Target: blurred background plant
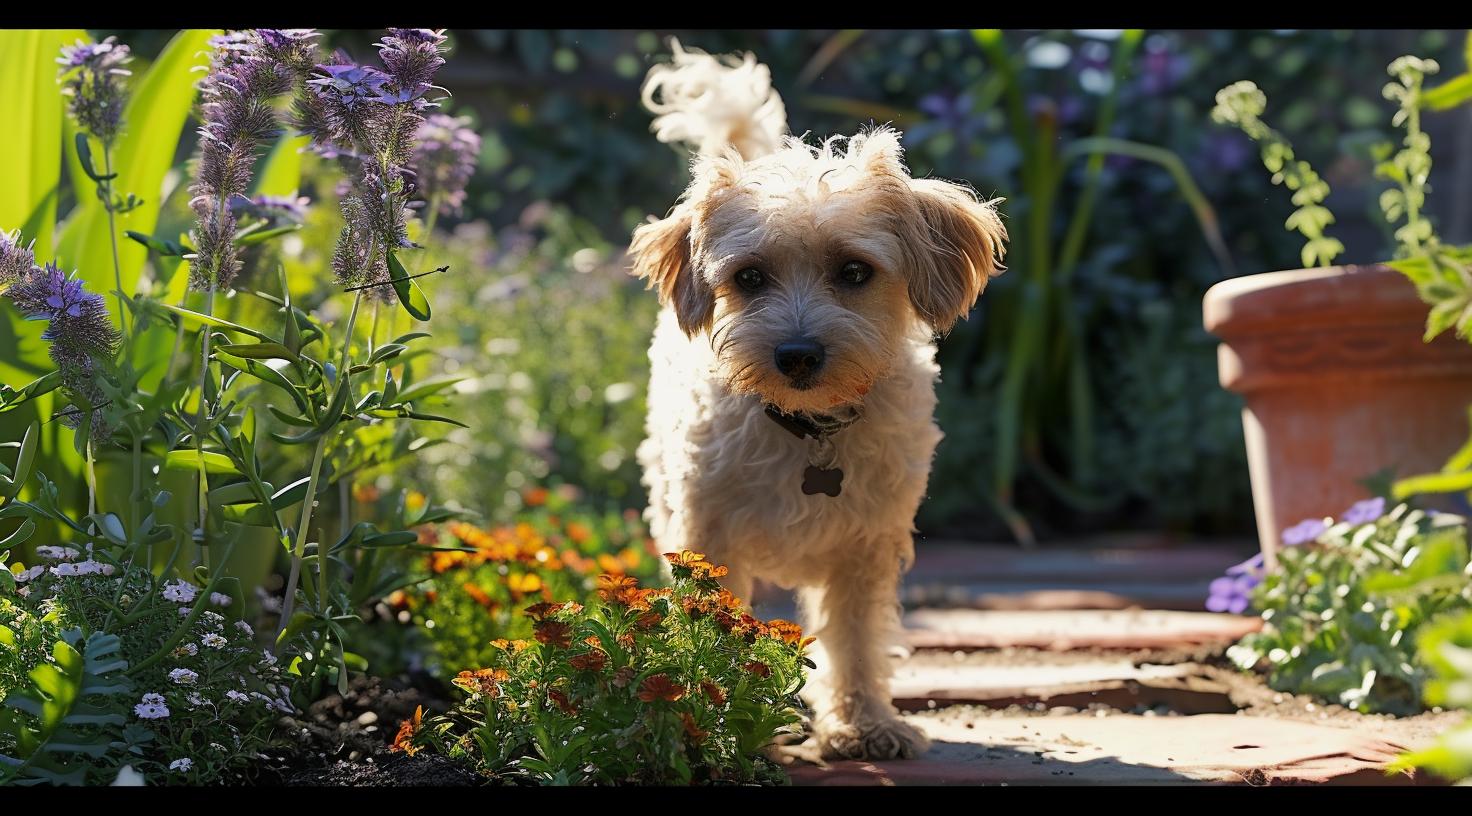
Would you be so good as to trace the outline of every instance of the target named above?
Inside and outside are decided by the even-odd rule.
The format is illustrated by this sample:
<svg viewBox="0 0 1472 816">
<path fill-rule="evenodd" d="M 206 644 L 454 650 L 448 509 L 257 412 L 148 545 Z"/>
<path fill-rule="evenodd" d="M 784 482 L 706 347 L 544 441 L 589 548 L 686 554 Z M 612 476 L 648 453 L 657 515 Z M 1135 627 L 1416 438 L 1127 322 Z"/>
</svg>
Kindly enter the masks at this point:
<svg viewBox="0 0 1472 816">
<path fill-rule="evenodd" d="M 474 264 L 486 274 L 435 283 L 435 307 L 452 313 L 465 342 L 424 363 L 437 375 L 462 377 L 471 428 L 419 459 L 423 481 L 500 521 L 512 518 L 528 485 L 576 484 L 595 506 L 643 507 L 633 453 L 642 432 L 652 298 L 618 275 L 630 229 L 646 216 L 665 212 L 687 181 L 682 154 L 653 140 L 636 91 L 647 68 L 664 57 L 670 33 L 708 51 L 752 49 L 769 65 L 795 125 L 814 133 L 851 132 L 865 123 L 891 121 L 906 131 L 907 158 L 916 174 L 969 179 L 983 194 L 1000 196 L 1015 237 L 1012 271 L 998 278 L 972 317 L 942 342 L 941 425 L 946 432 L 919 524 L 925 534 L 985 538 L 1030 532 L 1039 538 L 1105 527 L 1201 534 L 1250 532 L 1249 489 L 1236 398 L 1216 387 L 1214 341 L 1200 329 L 1199 296 L 1231 270 L 1246 273 L 1299 266 L 1300 244 L 1280 228 L 1294 205 L 1259 172 L 1250 140 L 1208 121 L 1215 89 L 1248 75 L 1273 99 L 1274 121 L 1328 180 L 1347 261 L 1387 257 L 1394 238 L 1379 215 L 1372 145 L 1392 137 L 1377 77 L 1391 58 L 1411 50 L 1456 63 L 1462 34 L 1437 31 L 1252 31 L 1164 32 L 1076 31 L 1007 32 L 986 48 L 970 31 L 621 32 L 561 30 L 452 32 L 458 57 L 444 75 L 457 89 L 451 113 L 473 120 L 484 142 L 462 214 L 440 221 L 454 236 L 430 252 L 425 265 Z M 1072 338 L 1031 352 L 1006 401 L 1013 329 L 1037 241 L 1060 262 L 1068 247 L 1074 271 L 1049 264 L 1047 326 L 1073 325 Z M 1051 156 L 1053 178 L 1025 167 L 1042 130 L 1056 133 L 1072 157 Z M 1447 234 L 1468 234 L 1472 209 L 1449 196 L 1431 206 Z M 1449 149 L 1469 133 L 1466 123 L 1446 116 L 1427 124 Z M 1450 184 L 1472 171 L 1472 161 L 1458 157 L 1433 169 Z M 977 501 L 1010 481 L 1013 515 Z M 1082 219 L 1071 206 L 1092 189 L 1092 212 Z M 1213 249 L 1202 215 L 1214 218 L 1223 246 Z M 1210 207 L 1183 194 L 1188 177 Z M 1133 151 L 1092 158 L 1087 153 L 1105 147 Z M 328 37 L 347 44 L 358 34 L 341 31 Z"/>
</svg>

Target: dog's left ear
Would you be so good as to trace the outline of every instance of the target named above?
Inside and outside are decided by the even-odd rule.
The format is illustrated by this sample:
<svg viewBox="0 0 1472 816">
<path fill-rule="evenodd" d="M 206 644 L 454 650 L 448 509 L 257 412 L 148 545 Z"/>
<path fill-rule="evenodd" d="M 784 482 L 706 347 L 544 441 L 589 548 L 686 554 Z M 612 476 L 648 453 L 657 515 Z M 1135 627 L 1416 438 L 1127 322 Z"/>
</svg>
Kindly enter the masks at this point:
<svg viewBox="0 0 1472 816">
<path fill-rule="evenodd" d="M 710 327 L 714 313 L 714 295 L 708 284 L 694 271 L 691 261 L 691 234 L 692 213 L 689 204 L 682 204 L 666 218 L 641 225 L 634 231 L 629 249 L 633 262 L 633 275 L 647 281 L 648 288 L 657 290 L 661 304 L 673 305 L 680 328 L 690 336 Z"/>
<path fill-rule="evenodd" d="M 1004 270 L 1000 263 L 1005 251 L 1006 231 L 995 209 L 996 201 L 981 201 L 966 187 L 937 179 L 913 179 L 908 182 L 917 207 L 919 223 L 908 224 L 913 265 L 908 286 L 911 301 L 918 315 L 940 333 L 948 332 L 956 320 L 966 316 L 992 276 Z"/>
</svg>

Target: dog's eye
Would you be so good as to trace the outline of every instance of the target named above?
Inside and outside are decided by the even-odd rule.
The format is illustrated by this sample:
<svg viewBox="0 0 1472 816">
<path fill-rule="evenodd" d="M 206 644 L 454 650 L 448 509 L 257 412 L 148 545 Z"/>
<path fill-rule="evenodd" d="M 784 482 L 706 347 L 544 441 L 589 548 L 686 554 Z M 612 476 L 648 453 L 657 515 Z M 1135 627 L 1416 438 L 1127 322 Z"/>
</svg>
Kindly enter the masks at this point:
<svg viewBox="0 0 1472 816">
<path fill-rule="evenodd" d="M 753 292 L 761 288 L 765 283 L 765 276 L 760 270 L 753 268 L 744 268 L 737 272 L 735 276 L 735 280 L 739 287 L 748 292 Z"/>
<path fill-rule="evenodd" d="M 842 266 L 838 276 L 841 281 L 850 285 L 860 285 L 867 281 L 873 273 L 872 267 L 865 263 L 858 261 L 849 261 Z"/>
</svg>

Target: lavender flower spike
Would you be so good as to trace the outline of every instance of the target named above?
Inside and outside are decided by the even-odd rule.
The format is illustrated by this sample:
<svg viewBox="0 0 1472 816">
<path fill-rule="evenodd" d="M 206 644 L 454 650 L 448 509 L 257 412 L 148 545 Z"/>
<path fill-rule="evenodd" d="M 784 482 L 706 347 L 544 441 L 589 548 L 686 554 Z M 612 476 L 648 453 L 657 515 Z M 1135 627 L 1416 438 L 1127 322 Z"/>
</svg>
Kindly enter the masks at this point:
<svg viewBox="0 0 1472 816">
<path fill-rule="evenodd" d="M 120 339 L 101 296 L 86 292 L 81 281 L 67 276 L 53 264 L 36 267 L 30 248 L 19 248 L 18 233 L 0 234 L 0 286 L 5 286 L 4 294 L 28 319 L 49 321 L 42 338 L 50 343 L 50 356 L 61 373 L 63 387 L 75 398 L 95 406 L 101 405 L 106 399 L 98 381 L 110 370 Z M 110 434 L 99 409 L 92 412 L 92 433 L 104 438 Z M 66 417 L 66 423 L 73 428 L 81 425 L 80 414 L 73 414 Z"/>
<path fill-rule="evenodd" d="M 437 203 L 441 214 L 459 214 L 463 208 L 466 186 L 475 170 L 481 147 L 481 136 L 470 127 L 470 119 L 463 117 L 456 118 L 443 114 L 435 114 L 428 117 L 419 128 L 413 162 L 419 187 L 419 194 L 427 201 Z"/>
<path fill-rule="evenodd" d="M 62 66 L 58 78 L 64 82 L 63 94 L 70 97 L 70 111 L 80 128 L 100 140 L 106 146 L 110 146 L 123 127 L 123 113 L 127 100 L 121 77 L 131 76 L 131 72 L 122 67 L 132 59 L 128 46 L 116 43 L 116 37 L 110 36 L 101 42 L 89 44 L 79 41 L 76 45 L 63 47 L 57 62 Z"/>
<path fill-rule="evenodd" d="M 209 72 L 200 85 L 203 125 L 199 130 L 200 150 L 190 204 L 197 217 L 197 226 L 190 233 L 198 252 L 191 258 L 191 285 L 196 289 L 228 288 L 242 264 L 232 240 L 237 220 L 229 202 L 248 191 L 258 147 L 281 132 L 272 101 L 295 88 L 316 56 L 310 30 L 265 30 L 229 33 L 212 39 L 214 49 Z"/>
<path fill-rule="evenodd" d="M 1375 497 L 1357 502 L 1341 516 L 1341 521 L 1356 525 L 1365 524 L 1377 520 L 1384 514 L 1386 501 L 1383 497 Z"/>
</svg>

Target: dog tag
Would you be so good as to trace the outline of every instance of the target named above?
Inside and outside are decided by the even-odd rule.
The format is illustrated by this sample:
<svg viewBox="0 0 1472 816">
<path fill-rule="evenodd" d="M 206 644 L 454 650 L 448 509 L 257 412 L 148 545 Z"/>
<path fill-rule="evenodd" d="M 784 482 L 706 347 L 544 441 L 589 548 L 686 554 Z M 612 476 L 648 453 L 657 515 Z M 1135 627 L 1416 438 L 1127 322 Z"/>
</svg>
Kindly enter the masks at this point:
<svg viewBox="0 0 1472 816">
<path fill-rule="evenodd" d="M 840 495 L 843 476 L 842 470 L 837 468 L 827 469 L 810 465 L 805 469 L 802 490 L 804 494 L 813 495 L 820 493 L 833 497 Z"/>
</svg>

